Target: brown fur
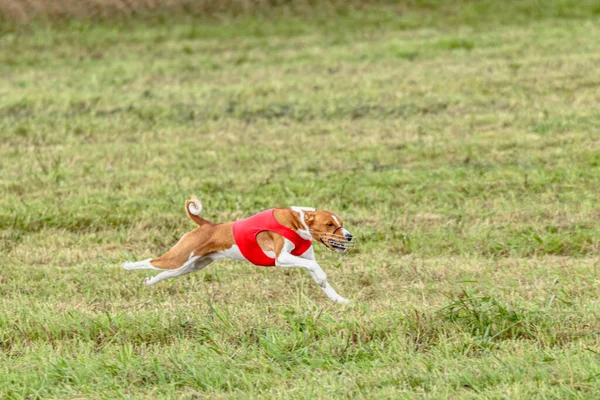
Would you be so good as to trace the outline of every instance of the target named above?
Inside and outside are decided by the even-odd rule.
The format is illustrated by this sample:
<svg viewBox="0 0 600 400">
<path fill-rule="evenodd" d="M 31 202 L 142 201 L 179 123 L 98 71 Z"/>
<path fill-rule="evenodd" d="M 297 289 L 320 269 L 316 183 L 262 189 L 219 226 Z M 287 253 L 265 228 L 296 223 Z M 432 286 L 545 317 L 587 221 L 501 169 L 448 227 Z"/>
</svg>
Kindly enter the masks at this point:
<svg viewBox="0 0 600 400">
<path fill-rule="evenodd" d="M 151 260 L 151 264 L 158 268 L 165 269 L 176 269 L 182 266 L 189 258 L 192 252 L 194 256 L 201 256 L 228 249 L 235 243 L 232 228 L 233 222 L 221 224 L 213 224 L 208 222 L 185 234 L 176 245 L 163 255 L 158 258 Z"/>
<path fill-rule="evenodd" d="M 203 256 L 231 248 L 235 243 L 233 232 L 233 222 L 214 224 L 190 212 L 189 205 L 195 199 L 192 195 L 192 200 L 186 200 L 185 207 L 187 216 L 200 226 L 189 232 L 184 234 L 177 244 L 163 255 L 150 261 L 153 266 L 163 269 L 176 269 L 182 266 L 191 256 Z M 311 230 L 322 233 L 333 232 L 339 225 L 335 221 L 331 212 L 325 211 L 305 211 L 305 222 Z M 271 231 L 265 231 L 257 234 L 257 242 L 264 251 L 273 251 L 278 257 L 283 248 L 285 238 Z M 278 208 L 274 210 L 274 218 L 283 225 L 293 230 L 303 229 L 299 213 L 287 208 Z M 319 240 L 318 234 L 313 233 L 314 240 Z"/>
</svg>

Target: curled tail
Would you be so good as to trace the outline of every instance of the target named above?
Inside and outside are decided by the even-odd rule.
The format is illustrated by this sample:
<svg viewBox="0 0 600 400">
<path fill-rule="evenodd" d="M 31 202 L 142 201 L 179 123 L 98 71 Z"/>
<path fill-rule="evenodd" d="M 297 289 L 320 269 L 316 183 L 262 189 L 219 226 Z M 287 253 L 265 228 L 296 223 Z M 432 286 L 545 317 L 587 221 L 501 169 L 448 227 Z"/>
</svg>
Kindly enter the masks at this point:
<svg viewBox="0 0 600 400">
<path fill-rule="evenodd" d="M 191 219 L 200 226 L 210 222 L 198 216 L 202 210 L 202 203 L 198 200 L 196 196 L 192 195 L 191 194 L 191 198 L 185 202 L 185 209 L 188 216 Z"/>
</svg>

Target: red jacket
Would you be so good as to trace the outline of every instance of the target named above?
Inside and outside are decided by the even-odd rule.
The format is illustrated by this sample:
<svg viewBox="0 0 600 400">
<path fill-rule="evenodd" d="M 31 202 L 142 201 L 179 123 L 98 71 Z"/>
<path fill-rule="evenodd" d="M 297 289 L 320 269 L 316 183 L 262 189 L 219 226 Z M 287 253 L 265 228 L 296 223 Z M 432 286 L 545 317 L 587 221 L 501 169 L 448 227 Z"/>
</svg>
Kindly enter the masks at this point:
<svg viewBox="0 0 600 400">
<path fill-rule="evenodd" d="M 235 221 L 233 225 L 233 232 L 235 241 L 243 256 L 252 263 L 259 266 L 275 266 L 275 259 L 266 255 L 257 243 L 256 237 L 260 232 L 267 231 L 271 231 L 276 233 L 291 241 L 295 246 L 291 253 L 296 256 L 300 255 L 310 248 L 312 241 L 304 239 L 297 233 L 293 230 L 279 223 L 273 215 L 275 209 L 271 209 L 259 213 L 246 219 Z"/>
</svg>

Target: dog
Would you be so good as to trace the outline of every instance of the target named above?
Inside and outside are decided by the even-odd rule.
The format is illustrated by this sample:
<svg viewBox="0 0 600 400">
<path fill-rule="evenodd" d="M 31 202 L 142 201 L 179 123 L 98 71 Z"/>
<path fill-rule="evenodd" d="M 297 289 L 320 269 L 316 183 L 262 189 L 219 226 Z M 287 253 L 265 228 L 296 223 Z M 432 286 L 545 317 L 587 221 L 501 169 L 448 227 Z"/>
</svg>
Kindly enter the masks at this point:
<svg viewBox="0 0 600 400">
<path fill-rule="evenodd" d="M 356 238 L 343 227 L 342 220 L 332 212 L 303 207 L 276 208 L 264 211 L 245 219 L 217 224 L 209 222 L 199 216 L 202 210 L 202 203 L 193 195 L 185 203 L 185 210 L 189 218 L 199 226 L 184 235 L 170 250 L 160 257 L 136 262 L 125 262 L 122 267 L 127 270 L 146 269 L 164 271 L 159 274 L 145 279 L 145 284 L 150 286 L 166 279 L 180 276 L 203 269 L 216 260 L 224 258 L 228 259 L 246 261 L 258 266 L 305 269 L 330 300 L 339 303 L 348 303 L 349 301 L 337 293 L 327 281 L 327 276 L 316 261 L 312 241 L 318 241 L 332 251 L 342 253 L 355 246 Z"/>
</svg>

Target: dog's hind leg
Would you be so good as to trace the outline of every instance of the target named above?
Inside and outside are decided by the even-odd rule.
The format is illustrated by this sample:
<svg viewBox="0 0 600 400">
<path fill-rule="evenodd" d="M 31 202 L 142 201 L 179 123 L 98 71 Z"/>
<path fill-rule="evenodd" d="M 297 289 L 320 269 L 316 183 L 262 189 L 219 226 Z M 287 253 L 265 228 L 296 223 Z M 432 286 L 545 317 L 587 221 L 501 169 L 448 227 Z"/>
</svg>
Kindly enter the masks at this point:
<svg viewBox="0 0 600 400">
<path fill-rule="evenodd" d="M 184 265 L 177 269 L 165 270 L 159 274 L 153 277 L 147 277 L 144 282 L 147 286 L 151 286 L 164 280 L 167 279 L 185 275 L 192 272 L 198 271 L 204 268 L 210 264 L 214 260 L 209 257 L 202 257 L 198 256 L 196 257 L 191 257 Z"/>
<path fill-rule="evenodd" d="M 122 264 L 123 268 L 127 270 L 148 269 L 155 270 L 176 269 L 186 262 L 192 249 L 194 244 L 186 240 L 188 233 L 185 233 L 180 239 L 176 245 L 164 255 L 158 258 L 153 259 L 151 258 L 141 261 L 135 262 L 125 262 Z"/>
<path fill-rule="evenodd" d="M 122 265 L 124 269 L 129 270 L 146 269 L 157 270 L 161 270 L 161 269 L 154 266 L 149 262 L 153 259 L 150 258 L 145 260 L 136 262 L 124 262 Z"/>
</svg>

